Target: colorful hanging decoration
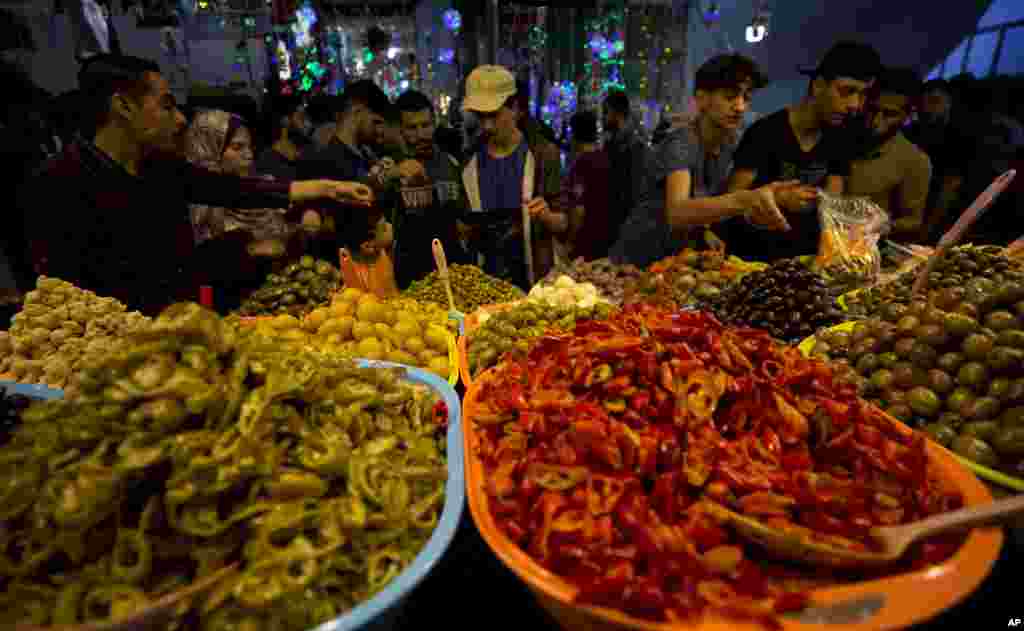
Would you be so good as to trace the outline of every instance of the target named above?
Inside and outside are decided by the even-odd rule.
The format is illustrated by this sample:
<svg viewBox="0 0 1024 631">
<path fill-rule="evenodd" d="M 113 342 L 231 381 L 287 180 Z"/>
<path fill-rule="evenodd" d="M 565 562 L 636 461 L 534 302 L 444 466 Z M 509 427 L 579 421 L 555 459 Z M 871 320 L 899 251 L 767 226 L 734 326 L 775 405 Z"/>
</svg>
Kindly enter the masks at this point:
<svg viewBox="0 0 1024 631">
<path fill-rule="evenodd" d="M 576 84 L 568 80 L 561 82 L 556 82 L 551 86 L 546 103 L 541 108 L 541 119 L 555 130 L 562 129 L 576 111 L 578 106 L 577 97 L 578 92 Z"/>
<path fill-rule="evenodd" d="M 450 48 L 444 48 L 439 51 L 438 58 L 439 63 L 445 64 L 449 64 L 453 63 L 455 57 L 455 53 L 454 49 Z"/>
<path fill-rule="evenodd" d="M 704 6 L 701 12 L 702 21 L 705 27 L 712 36 L 713 45 L 707 52 L 707 57 L 733 52 L 733 48 L 729 39 L 727 32 L 721 28 L 721 8 L 717 2 L 711 2 Z"/>
<path fill-rule="evenodd" d="M 299 5 L 285 24 L 276 24 L 273 33 L 267 35 L 266 42 L 274 70 L 281 85 L 281 93 L 286 94 L 316 94 L 325 93 L 331 81 L 324 59 L 325 50 L 320 45 L 321 36 L 320 17 L 313 5 L 308 0 Z"/>
<path fill-rule="evenodd" d="M 375 83 L 392 99 L 396 99 L 403 91 L 402 84 L 409 85 L 401 70 L 393 62 L 389 62 L 380 67 L 376 72 L 373 78 Z"/>
<path fill-rule="evenodd" d="M 548 38 L 547 32 L 541 25 L 534 25 L 529 29 L 528 44 L 531 49 L 542 49 L 546 47 Z"/>
<path fill-rule="evenodd" d="M 585 74 L 582 92 L 593 106 L 602 100 L 609 90 L 615 89 L 626 90 L 623 73 L 625 44 L 624 23 L 624 12 L 620 10 L 610 10 L 603 15 L 588 22 L 587 27 L 588 34 L 586 46 L 590 53 L 591 61 L 585 68 Z"/>
<path fill-rule="evenodd" d="M 462 26 L 462 17 L 460 12 L 457 9 L 451 8 L 443 12 L 442 17 L 445 28 L 456 35 L 460 30 Z"/>
<path fill-rule="evenodd" d="M 716 2 L 711 2 L 706 6 L 702 12 L 702 17 L 705 27 L 710 28 L 714 25 L 718 25 L 721 18 L 721 10 L 719 4 Z"/>
</svg>

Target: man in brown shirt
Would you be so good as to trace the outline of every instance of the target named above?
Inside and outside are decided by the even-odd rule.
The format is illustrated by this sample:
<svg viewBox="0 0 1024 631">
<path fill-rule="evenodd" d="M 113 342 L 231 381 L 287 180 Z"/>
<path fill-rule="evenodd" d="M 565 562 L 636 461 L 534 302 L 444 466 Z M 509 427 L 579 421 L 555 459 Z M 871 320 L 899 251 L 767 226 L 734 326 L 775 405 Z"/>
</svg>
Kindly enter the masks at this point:
<svg viewBox="0 0 1024 631">
<path fill-rule="evenodd" d="M 912 69 L 892 68 L 882 72 L 867 106 L 867 121 L 872 136 L 871 149 L 861 159 L 852 161 L 847 186 L 847 194 L 868 197 L 888 212 L 892 220 L 892 238 L 898 241 L 913 242 L 923 239 L 923 224 L 932 170 L 931 162 L 927 154 L 907 139 L 901 129 L 913 112 L 920 97 L 921 82 Z"/>
</svg>

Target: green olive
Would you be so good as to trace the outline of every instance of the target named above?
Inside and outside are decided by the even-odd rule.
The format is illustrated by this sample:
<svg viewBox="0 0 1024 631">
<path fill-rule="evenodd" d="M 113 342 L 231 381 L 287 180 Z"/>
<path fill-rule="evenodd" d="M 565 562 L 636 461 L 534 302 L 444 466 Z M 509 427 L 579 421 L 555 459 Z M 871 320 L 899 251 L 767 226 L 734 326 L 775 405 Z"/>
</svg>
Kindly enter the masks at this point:
<svg viewBox="0 0 1024 631">
<path fill-rule="evenodd" d="M 992 440 L 998 432 L 1000 428 L 998 422 L 987 420 L 981 421 L 974 421 L 966 423 L 959 430 L 960 435 L 974 436 L 988 442 Z"/>
<path fill-rule="evenodd" d="M 924 427 L 924 430 L 932 439 L 945 447 L 949 447 L 957 436 L 956 431 L 948 425 L 940 423 L 930 423 Z"/>
<path fill-rule="evenodd" d="M 992 440 L 992 444 L 998 454 L 1003 457 L 1020 458 L 1024 458 L 1024 427 L 1020 426 L 1010 427 L 1000 429 L 994 436 Z"/>
<path fill-rule="evenodd" d="M 999 457 L 990 445 L 984 441 L 976 437 L 968 435 L 960 435 L 953 441 L 952 446 L 953 451 L 958 454 L 981 465 L 993 468 L 999 466 Z"/>
</svg>

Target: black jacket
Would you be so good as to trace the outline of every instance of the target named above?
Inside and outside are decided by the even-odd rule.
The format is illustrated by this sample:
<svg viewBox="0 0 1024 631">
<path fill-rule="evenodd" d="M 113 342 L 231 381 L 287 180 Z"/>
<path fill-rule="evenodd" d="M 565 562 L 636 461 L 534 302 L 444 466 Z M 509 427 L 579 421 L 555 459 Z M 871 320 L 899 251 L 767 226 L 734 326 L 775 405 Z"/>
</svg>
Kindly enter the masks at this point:
<svg viewBox="0 0 1024 631">
<path fill-rule="evenodd" d="M 36 260 L 42 264 L 44 274 L 61 278 L 103 296 L 118 298 L 130 308 L 153 314 L 177 300 L 197 300 L 199 284 L 223 285 L 231 282 L 248 259 L 244 242 L 230 243 L 229 250 L 220 250 L 213 261 L 196 251 L 188 207 L 189 202 L 239 208 L 287 208 L 290 182 L 236 177 L 209 172 L 182 161 L 166 161 L 147 166 L 142 177 L 133 176 L 91 143 L 79 140 L 45 165 L 23 188 L 20 200 Z"/>
<path fill-rule="evenodd" d="M 633 127 L 629 125 L 618 133 L 606 144 L 611 170 L 611 194 L 609 206 L 609 225 L 612 242 L 616 241 L 622 225 L 635 207 L 649 184 L 647 180 L 648 170 L 649 149 L 636 133 Z"/>
</svg>

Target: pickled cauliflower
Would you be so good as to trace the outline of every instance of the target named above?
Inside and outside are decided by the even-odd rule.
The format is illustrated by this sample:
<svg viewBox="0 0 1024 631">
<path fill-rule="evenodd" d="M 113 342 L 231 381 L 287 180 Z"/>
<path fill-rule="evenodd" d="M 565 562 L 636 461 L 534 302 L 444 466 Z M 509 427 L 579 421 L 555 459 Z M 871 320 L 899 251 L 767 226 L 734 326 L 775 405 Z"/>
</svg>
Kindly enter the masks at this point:
<svg viewBox="0 0 1024 631">
<path fill-rule="evenodd" d="M 567 275 L 561 275 L 553 284 L 535 286 L 530 292 L 526 299 L 527 301 L 552 306 L 576 306 L 582 308 L 588 308 L 601 303 L 610 303 L 607 299 L 602 296 L 595 285 L 591 283 L 578 283 Z"/>
</svg>

